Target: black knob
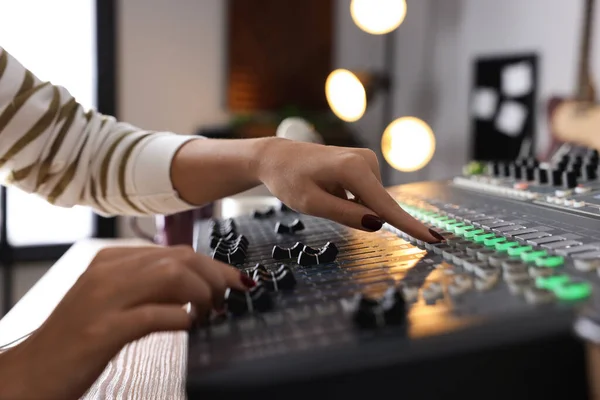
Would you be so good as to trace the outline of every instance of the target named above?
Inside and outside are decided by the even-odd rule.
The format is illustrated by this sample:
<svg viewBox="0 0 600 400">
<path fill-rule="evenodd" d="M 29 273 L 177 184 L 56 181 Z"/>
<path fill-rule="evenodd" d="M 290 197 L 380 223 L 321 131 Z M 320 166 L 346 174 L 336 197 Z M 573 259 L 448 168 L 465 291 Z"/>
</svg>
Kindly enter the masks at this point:
<svg viewBox="0 0 600 400">
<path fill-rule="evenodd" d="M 354 312 L 354 322 L 361 328 L 370 329 L 384 326 L 385 324 L 382 308 L 379 305 L 378 301 L 362 294 L 357 302 L 356 308 Z"/>
<path fill-rule="evenodd" d="M 404 297 L 400 291 L 400 290 L 394 288 L 390 288 L 384 294 L 381 305 L 384 311 L 384 318 L 387 325 L 400 325 L 406 323 L 406 305 Z"/>
<path fill-rule="evenodd" d="M 537 167 L 537 168 L 534 169 L 534 179 L 537 184 L 547 184 L 549 179 L 548 178 L 548 170 Z"/>
<path fill-rule="evenodd" d="M 501 178 L 510 176 L 509 175 L 509 163 L 501 161 L 497 163 L 498 167 L 498 177 L 502 177 Z"/>
<path fill-rule="evenodd" d="M 246 255 L 243 249 L 238 247 L 228 252 L 222 252 L 216 249 L 213 253 L 213 259 L 228 263 L 229 264 L 241 264 L 245 259 Z"/>
<path fill-rule="evenodd" d="M 296 280 L 291 270 L 287 267 L 280 271 L 281 272 L 272 271 L 268 274 L 264 274 L 260 273 L 255 279 L 268 289 L 268 290 L 273 291 L 285 291 L 292 290 L 296 285 Z"/>
<path fill-rule="evenodd" d="M 324 246 L 322 247 L 318 253 L 314 254 L 308 253 L 304 250 L 298 255 L 297 264 L 304 266 L 308 266 L 329 263 L 334 262 L 338 254 L 338 250 L 334 243 L 329 242 Z"/>
<path fill-rule="evenodd" d="M 387 325 L 403 325 L 406 321 L 406 307 L 404 298 L 400 292 L 394 288 L 391 288 L 386 291 L 381 300 L 376 300 L 367 296 L 361 295 L 358 301 L 354 315 L 354 319 L 359 327 L 369 329 L 376 328 L 380 328 Z"/>
<path fill-rule="evenodd" d="M 273 207 L 269 207 L 268 209 L 264 211 L 256 210 L 253 213 L 253 218 L 256 219 L 262 219 L 267 218 L 271 216 L 275 213 L 275 211 Z"/>
<path fill-rule="evenodd" d="M 231 234 L 235 234 L 236 233 L 236 229 L 235 225 L 230 225 L 232 226 L 215 226 L 211 231 L 211 235 L 214 236 L 218 236 L 223 237 L 227 236 Z"/>
<path fill-rule="evenodd" d="M 587 164 L 582 168 L 581 175 L 581 179 L 584 181 L 592 181 L 596 179 L 597 177 L 597 166 L 595 166 L 591 164 Z"/>
<path fill-rule="evenodd" d="M 225 302 L 227 306 L 227 310 L 231 313 L 235 315 L 242 315 L 248 312 L 249 307 L 248 303 L 249 299 L 248 293 L 233 289 L 229 289 L 226 293 L 226 297 Z"/>
<path fill-rule="evenodd" d="M 302 250 L 304 252 L 308 254 L 312 254 L 312 255 L 320 253 L 323 250 L 320 248 L 315 248 L 308 246 L 304 246 Z"/>
<path fill-rule="evenodd" d="M 529 167 L 534 168 L 539 166 L 539 162 L 533 157 L 529 157 L 531 158 L 528 158 L 525 164 L 525 165 Z"/>
<path fill-rule="evenodd" d="M 571 171 L 564 171 L 562 175 L 562 184 L 564 188 L 573 188 L 577 186 L 577 175 L 575 172 Z"/>
<path fill-rule="evenodd" d="M 554 169 L 550 171 L 549 176 L 549 181 L 550 185 L 555 186 L 562 186 L 562 170 Z"/>
<path fill-rule="evenodd" d="M 520 179 L 521 177 L 521 167 L 520 162 L 514 162 L 516 163 L 511 163 L 509 166 L 509 177 L 516 179 Z"/>
<path fill-rule="evenodd" d="M 222 236 L 213 234 L 211 234 L 210 239 L 210 247 L 213 249 L 217 246 L 219 242 L 223 241 L 227 242 L 235 240 L 238 236 L 234 233 L 232 232 L 226 236 Z M 241 240 L 245 240 L 247 243 L 247 240 L 245 237 Z"/>
<path fill-rule="evenodd" d="M 521 179 L 525 181 L 532 181 L 534 178 L 534 167 L 528 166 L 522 166 L 521 169 Z"/>
<path fill-rule="evenodd" d="M 214 249 L 214 250 L 219 252 L 222 253 L 230 253 L 237 249 L 241 249 L 244 253 L 245 254 L 247 250 L 247 245 L 243 242 L 239 241 L 229 242 L 220 241 L 217 245 Z"/>
<path fill-rule="evenodd" d="M 258 263 L 248 271 L 248 275 L 253 276 L 258 273 L 259 274 L 263 274 L 263 273 L 268 275 L 269 274 L 269 270 L 263 265 L 259 263 Z"/>
<path fill-rule="evenodd" d="M 273 302 L 271 297 L 268 291 L 264 286 L 257 282 L 257 285 L 249 290 L 249 296 L 251 299 L 254 312 L 255 311 L 263 312 L 271 310 L 273 306 Z"/>
<path fill-rule="evenodd" d="M 226 295 L 226 303 L 228 311 L 237 316 L 245 314 L 248 312 L 262 312 L 269 311 L 273 306 L 273 301 L 267 289 L 259 283 L 247 292 L 239 291 L 235 289 L 229 289 Z"/>
<path fill-rule="evenodd" d="M 277 245 L 274 246 L 272 252 L 272 259 L 277 260 L 296 259 L 301 252 L 304 246 L 301 242 L 298 242 L 289 248 L 284 248 Z"/>
<path fill-rule="evenodd" d="M 292 223 L 288 224 L 285 224 L 281 222 L 277 222 L 275 226 L 275 232 L 280 234 L 284 234 L 295 233 L 295 232 L 303 230 L 305 228 L 301 220 L 297 219 L 295 219 Z"/>
</svg>

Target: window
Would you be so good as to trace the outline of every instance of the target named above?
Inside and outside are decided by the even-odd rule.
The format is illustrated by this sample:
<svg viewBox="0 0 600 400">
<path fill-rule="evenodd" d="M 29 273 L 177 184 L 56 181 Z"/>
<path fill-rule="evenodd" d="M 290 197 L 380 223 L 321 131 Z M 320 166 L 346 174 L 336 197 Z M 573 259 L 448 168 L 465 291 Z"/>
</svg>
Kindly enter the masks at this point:
<svg viewBox="0 0 600 400">
<path fill-rule="evenodd" d="M 0 44 L 23 64 L 42 80 L 66 87 L 77 100 L 86 108 L 96 108 L 97 71 L 96 30 L 96 0 L 1 0 L 0 5 Z M 11 246 L 34 246 L 60 244 L 67 244 L 94 234 L 94 214 L 89 208 L 75 207 L 71 209 L 55 207 L 35 196 L 27 194 L 15 188 L 8 188 L 7 193 L 7 240 Z"/>
</svg>

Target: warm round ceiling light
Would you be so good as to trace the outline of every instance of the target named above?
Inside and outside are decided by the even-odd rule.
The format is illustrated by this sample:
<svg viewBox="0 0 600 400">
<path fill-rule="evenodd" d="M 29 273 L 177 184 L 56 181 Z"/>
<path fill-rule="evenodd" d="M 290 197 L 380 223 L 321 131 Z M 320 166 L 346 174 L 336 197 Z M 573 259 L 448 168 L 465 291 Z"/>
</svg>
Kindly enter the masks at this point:
<svg viewBox="0 0 600 400">
<path fill-rule="evenodd" d="M 361 29 L 370 34 L 386 34 L 396 29 L 402 23 L 405 18 L 407 10 L 407 5 L 405 0 L 352 0 L 350 7 L 351 16 L 356 25 Z"/>
<path fill-rule="evenodd" d="M 394 121 L 388 125 L 383 134 L 381 142 L 382 153 L 386 161 L 394 168 L 400 171 L 407 172 L 416 171 L 426 166 L 431 159 L 435 151 L 435 137 L 430 127 L 423 121 L 414 117 L 402 117 Z"/>
<path fill-rule="evenodd" d="M 364 115 L 367 105 L 366 92 L 363 85 L 356 75 L 349 71 L 344 69 L 337 69 L 330 73 L 326 81 L 325 89 L 327 101 L 334 114 L 339 118 L 347 122 L 354 122 L 360 119 Z"/>
</svg>

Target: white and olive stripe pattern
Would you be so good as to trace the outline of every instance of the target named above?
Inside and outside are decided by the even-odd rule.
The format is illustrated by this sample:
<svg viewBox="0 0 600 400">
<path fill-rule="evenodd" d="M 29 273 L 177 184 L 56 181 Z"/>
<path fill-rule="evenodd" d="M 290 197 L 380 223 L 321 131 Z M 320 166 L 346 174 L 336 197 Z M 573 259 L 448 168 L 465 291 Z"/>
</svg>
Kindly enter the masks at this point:
<svg viewBox="0 0 600 400">
<path fill-rule="evenodd" d="M 65 88 L 41 81 L 0 46 L 0 172 L 2 183 L 13 185 L 29 193 L 34 193 L 59 206 L 88 205 L 103 215 L 133 215 L 168 214 L 192 208 L 180 199 L 172 186 L 170 178 L 170 167 L 173 156 L 181 145 L 195 137 L 178 135 L 168 132 L 148 132 L 92 110 L 86 111 L 69 93 Z"/>
</svg>

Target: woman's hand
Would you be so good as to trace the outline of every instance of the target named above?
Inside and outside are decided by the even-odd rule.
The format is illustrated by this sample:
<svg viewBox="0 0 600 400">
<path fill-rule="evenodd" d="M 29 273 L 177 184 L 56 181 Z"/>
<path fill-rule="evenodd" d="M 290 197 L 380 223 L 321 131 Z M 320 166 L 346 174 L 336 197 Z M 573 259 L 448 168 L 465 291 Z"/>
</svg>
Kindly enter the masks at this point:
<svg viewBox="0 0 600 400">
<path fill-rule="evenodd" d="M 376 231 L 386 222 L 416 238 L 429 242 L 440 242 L 443 238 L 406 213 L 387 192 L 382 185 L 377 158 L 371 150 L 330 146 L 300 142 L 279 138 L 264 138 L 239 140 L 203 140 L 191 141 L 183 146 L 174 159 L 171 174 L 175 188 L 184 199 L 193 204 L 202 204 L 241 192 L 263 183 L 270 191 L 287 205 L 300 212 L 333 220 L 351 227 L 368 231 Z M 346 190 L 354 194 L 353 202 L 347 199 Z"/>
<path fill-rule="evenodd" d="M 379 165 L 375 153 L 371 150 L 318 145 L 281 139 L 275 140 L 265 147 L 257 169 L 258 177 L 272 193 L 293 209 L 308 214 L 329 219 L 354 228 L 369 231 L 378 231 L 385 221 L 416 238 L 431 242 L 437 242 L 443 239 L 405 212 L 382 186 Z M 347 191 L 354 196 L 353 202 L 348 198 Z"/>
<path fill-rule="evenodd" d="M 244 290 L 251 284 L 236 269 L 196 253 L 189 247 L 168 248 L 149 246 L 137 248 L 111 248 L 100 251 L 88 268 L 62 300 L 44 324 L 26 341 L 0 355 L 0 398 L 21 399 L 27 398 L 78 399 L 92 385 L 108 363 L 124 345 L 153 332 L 185 330 L 189 328 L 194 316 L 185 310 L 184 305 L 192 302 L 200 319 L 212 309 L 222 309 L 225 289 L 229 287 Z"/>
</svg>

